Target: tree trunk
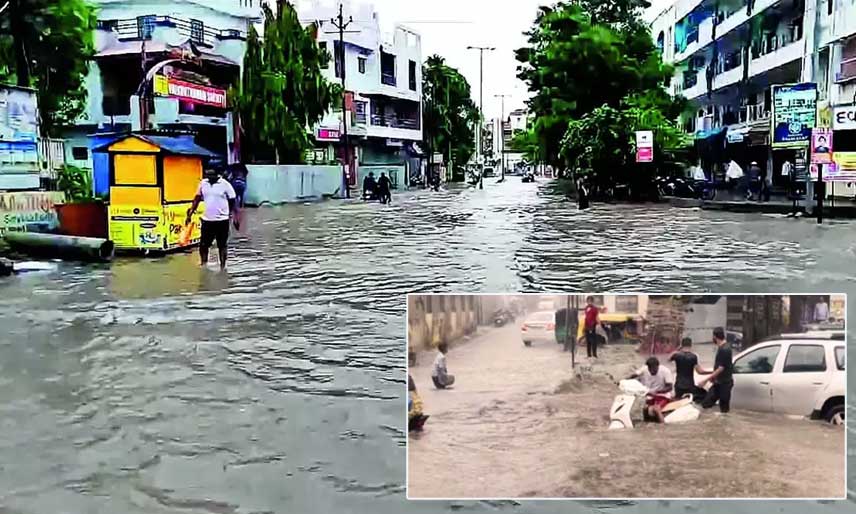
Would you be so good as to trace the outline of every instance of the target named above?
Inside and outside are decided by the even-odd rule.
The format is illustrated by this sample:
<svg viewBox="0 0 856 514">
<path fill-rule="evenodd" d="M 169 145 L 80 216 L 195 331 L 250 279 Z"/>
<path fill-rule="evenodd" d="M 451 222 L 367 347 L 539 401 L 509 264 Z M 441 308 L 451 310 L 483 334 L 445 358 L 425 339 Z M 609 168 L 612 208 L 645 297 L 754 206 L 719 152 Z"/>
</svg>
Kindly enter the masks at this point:
<svg viewBox="0 0 856 514">
<path fill-rule="evenodd" d="M 31 76 L 28 62 L 25 35 L 23 32 L 24 22 L 19 0 L 10 0 L 10 26 L 13 43 L 13 51 L 15 56 L 16 68 L 17 85 L 23 87 L 30 87 L 30 80 Z"/>
</svg>

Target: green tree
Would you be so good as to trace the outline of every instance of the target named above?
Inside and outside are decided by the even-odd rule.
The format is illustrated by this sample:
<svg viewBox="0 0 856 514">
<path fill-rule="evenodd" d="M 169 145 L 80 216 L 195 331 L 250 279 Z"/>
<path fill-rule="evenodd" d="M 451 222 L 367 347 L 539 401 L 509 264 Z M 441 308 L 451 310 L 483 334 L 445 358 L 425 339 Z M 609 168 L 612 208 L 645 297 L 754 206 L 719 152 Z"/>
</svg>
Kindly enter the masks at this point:
<svg viewBox="0 0 856 514">
<path fill-rule="evenodd" d="M 575 171 L 576 175 L 587 177 L 601 191 L 606 191 L 618 184 L 628 184 L 637 199 L 649 193 L 645 188 L 650 184 L 654 172 L 673 174 L 681 169 L 691 142 L 689 138 L 679 127 L 675 119 L 663 111 L 655 95 L 631 95 L 624 99 L 619 107 L 613 107 L 605 104 L 569 123 L 567 132 L 562 141 L 562 157 L 567 168 Z M 635 134 L 636 130 L 651 130 L 654 134 L 654 165 L 647 163 L 635 163 Z"/>
<path fill-rule="evenodd" d="M 479 119 L 478 110 L 471 98 L 471 88 L 465 77 L 456 69 L 447 65 L 442 57 L 434 55 L 427 59 L 423 67 L 423 135 L 425 144 L 431 153 L 438 152 L 443 154 L 446 162 L 454 162 L 456 166 L 453 176 L 454 180 L 463 180 L 463 173 L 459 173 L 475 151 L 475 132 Z"/>
<path fill-rule="evenodd" d="M 516 51 L 519 78 L 526 82 L 532 95 L 528 105 L 535 116 L 534 129 L 542 145 L 546 162 L 562 170 L 563 160 L 560 155 L 561 142 L 567 131 L 571 120 L 578 119 L 604 105 L 618 107 L 628 94 L 662 89 L 672 77 L 672 68 L 663 64 L 647 29 L 643 24 L 633 21 L 644 2 L 630 0 L 602 2 L 576 0 L 561 2 L 551 7 L 541 7 L 533 27 L 526 33 L 528 37 L 527 46 Z M 602 23 L 593 21 L 593 14 L 585 9 L 594 9 L 594 14 L 601 17 Z"/>
<path fill-rule="evenodd" d="M 0 82 L 11 82 L 23 87 L 32 87 L 37 89 L 42 131 L 47 135 L 55 135 L 59 129 L 73 122 L 85 109 L 87 94 L 84 82 L 88 69 L 88 61 L 94 56 L 94 31 L 96 27 L 96 10 L 87 0 L 10 0 L 5 12 L 0 13 Z"/>
<path fill-rule="evenodd" d="M 264 39 L 260 39 L 254 27 L 250 27 L 240 88 L 233 96 L 235 105 L 239 113 L 244 136 L 244 149 L 248 160 L 274 156 L 279 162 L 298 163 L 303 161 L 305 150 L 312 145 L 309 129 L 320 121 L 329 110 L 336 105 L 341 89 L 323 76 L 321 70 L 326 67 L 331 56 L 316 43 L 317 25 L 313 24 L 303 27 L 291 2 L 278 0 L 276 14 L 264 4 Z"/>
</svg>

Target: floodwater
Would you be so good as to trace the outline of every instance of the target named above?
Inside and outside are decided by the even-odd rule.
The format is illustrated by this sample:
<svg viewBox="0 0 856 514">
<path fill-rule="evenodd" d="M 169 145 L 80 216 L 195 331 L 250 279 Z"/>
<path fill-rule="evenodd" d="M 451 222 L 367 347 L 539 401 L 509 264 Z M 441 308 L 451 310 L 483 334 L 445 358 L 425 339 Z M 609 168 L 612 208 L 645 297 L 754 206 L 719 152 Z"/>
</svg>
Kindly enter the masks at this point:
<svg viewBox="0 0 856 514">
<path fill-rule="evenodd" d="M 783 292 L 852 291 L 854 287 L 856 223 L 831 221 L 819 228 L 807 220 L 671 209 L 665 206 L 596 206 L 583 214 L 541 184 L 521 184 L 513 177 L 504 185 L 487 184 L 484 189 L 398 194 L 390 206 L 348 201 L 249 210 L 227 274 L 197 268 L 194 254 L 147 260 L 128 259 L 101 266 L 61 265 L 58 272 L 0 280 L 0 511 L 16 514 L 97 513 L 407 513 L 470 512 L 559 513 L 569 508 L 560 503 L 518 504 L 511 502 L 408 502 L 405 498 L 405 293 L 433 291 L 477 292 L 570 290 Z M 583 502 L 577 511 L 638 512 L 640 502 Z M 655 506 L 661 513 L 699 510 L 699 503 L 665 502 Z M 757 504 L 720 504 L 731 512 L 756 512 Z M 853 508 L 839 502 L 816 507 L 826 512 L 845 512 Z M 780 512 L 803 512 L 804 504 L 782 503 Z M 848 497 L 856 498 L 852 479 Z"/>
<path fill-rule="evenodd" d="M 841 498 L 846 495 L 844 482 L 845 434 L 843 427 L 781 416 L 736 411 L 722 418 L 716 410 L 704 411 L 698 421 L 668 426 L 640 422 L 642 400 L 633 408 L 634 430 L 607 431 L 612 400 L 620 392 L 615 382 L 630 375 L 645 360 L 627 343 L 604 346 L 593 364 L 581 356 L 575 373 L 571 368 L 571 356 L 554 343 L 522 344 L 518 322 L 498 329 L 483 329 L 481 336 L 454 348 L 447 356 L 450 371 L 457 377 L 452 390 L 435 390 L 430 379 L 432 355 L 425 355 L 410 370 L 430 417 L 425 432 L 411 436 L 409 447 L 409 498 L 568 498 L 630 498 L 659 497 L 682 498 Z M 712 344 L 695 347 L 702 360 L 714 354 Z"/>
</svg>

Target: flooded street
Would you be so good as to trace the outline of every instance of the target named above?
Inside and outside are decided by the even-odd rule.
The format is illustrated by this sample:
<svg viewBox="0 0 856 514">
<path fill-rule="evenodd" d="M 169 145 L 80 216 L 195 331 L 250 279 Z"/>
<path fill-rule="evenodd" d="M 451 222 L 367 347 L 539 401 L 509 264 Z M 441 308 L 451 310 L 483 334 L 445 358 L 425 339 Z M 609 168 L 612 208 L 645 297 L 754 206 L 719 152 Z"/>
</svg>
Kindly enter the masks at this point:
<svg viewBox="0 0 856 514">
<path fill-rule="evenodd" d="M 0 512 L 14 514 L 95 513 L 408 513 L 469 512 L 560 513 L 570 509 L 563 503 L 465 502 L 408 502 L 405 498 L 405 292 L 601 291 L 856 292 L 856 223 L 830 221 L 819 228 L 810 221 L 769 216 L 703 212 L 658 206 L 598 205 L 583 214 L 541 184 L 522 184 L 512 176 L 506 185 L 486 184 L 484 189 L 397 194 L 390 206 L 349 201 L 251 210 L 246 213 L 245 232 L 236 237 L 228 274 L 198 268 L 195 254 L 179 254 L 160 259 L 123 259 L 102 267 L 62 264 L 58 273 L 0 279 Z M 569 475 L 584 473 L 583 483 L 597 491 L 607 481 L 588 455 L 577 470 L 553 461 L 518 490 L 558 492 Z M 636 502 L 582 502 L 579 511 L 636 512 Z M 848 482 L 849 502 L 823 503 L 817 512 L 850 512 L 856 484 Z M 426 397 L 426 411 L 452 414 L 465 407 Z M 697 502 L 662 502 L 659 512 L 697 512 Z M 490 377 L 499 383 L 560 378 L 557 370 L 548 376 Z M 732 513 L 757 512 L 757 503 L 720 504 Z M 489 441 L 498 455 L 519 443 L 503 437 Z M 483 416 L 509 416 L 508 411 L 491 404 L 486 393 Z M 804 504 L 781 502 L 779 512 L 803 512 Z M 545 396 L 539 393 L 517 409 L 537 409 Z M 532 348 L 541 359 L 552 362 L 555 348 Z M 557 410 L 550 418 L 567 423 L 570 411 Z M 523 412 L 519 416 L 544 419 L 546 411 Z M 497 488 L 507 486 L 494 475 L 483 479 Z M 440 484 L 430 484 L 425 493 L 435 494 Z M 705 472 L 701 464 L 691 466 L 693 474 Z M 533 381 L 533 392 L 547 390 Z"/>
<path fill-rule="evenodd" d="M 607 431 L 611 401 L 620 392 L 614 381 L 626 378 L 645 361 L 631 345 L 615 344 L 603 348 L 596 364 L 582 358 L 579 378 L 570 371 L 570 355 L 555 344 L 543 343 L 523 347 L 518 323 L 490 331 L 452 350 L 447 357 L 450 372 L 457 377 L 453 390 L 436 390 L 431 384 L 431 354 L 425 356 L 411 372 L 430 416 L 425 432 L 412 436 L 409 448 L 409 496 L 413 498 L 588 497 L 609 498 L 668 497 L 725 498 L 802 497 L 844 497 L 844 429 L 824 423 L 737 411 L 724 418 L 717 415 L 716 410 L 704 411 L 700 420 L 682 425 L 659 425 L 641 422 L 641 399 L 633 410 L 634 430 Z M 714 353 L 710 344 L 695 348 L 702 358 Z M 793 462 L 800 462 L 800 471 L 796 475 Z"/>
</svg>

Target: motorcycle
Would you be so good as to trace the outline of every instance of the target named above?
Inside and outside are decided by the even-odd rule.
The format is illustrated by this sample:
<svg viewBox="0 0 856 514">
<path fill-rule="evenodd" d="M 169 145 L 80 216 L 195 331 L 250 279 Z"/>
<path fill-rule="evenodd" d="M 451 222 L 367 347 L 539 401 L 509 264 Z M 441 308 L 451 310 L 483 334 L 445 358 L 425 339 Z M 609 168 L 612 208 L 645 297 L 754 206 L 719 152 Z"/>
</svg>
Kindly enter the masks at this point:
<svg viewBox="0 0 856 514">
<path fill-rule="evenodd" d="M 494 325 L 497 327 L 501 327 L 510 322 L 514 321 L 514 315 L 509 311 L 503 309 L 494 314 Z"/>
</svg>

